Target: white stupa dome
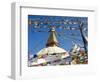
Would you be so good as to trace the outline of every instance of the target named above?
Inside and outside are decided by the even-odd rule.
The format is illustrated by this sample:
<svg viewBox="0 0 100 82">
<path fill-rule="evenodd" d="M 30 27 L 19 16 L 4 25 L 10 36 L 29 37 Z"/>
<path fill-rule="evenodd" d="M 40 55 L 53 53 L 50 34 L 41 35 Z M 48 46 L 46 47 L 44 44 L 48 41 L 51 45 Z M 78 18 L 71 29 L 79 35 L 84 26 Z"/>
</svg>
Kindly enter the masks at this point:
<svg viewBox="0 0 100 82">
<path fill-rule="evenodd" d="M 67 51 L 62 48 L 55 46 L 51 47 L 47 47 L 40 50 L 37 54 L 38 55 L 53 54 L 56 53 L 54 54 L 59 53 L 57 54 L 62 53 L 67 53 Z"/>
<path fill-rule="evenodd" d="M 62 48 L 55 46 L 51 47 L 47 47 L 40 50 L 37 54 L 40 58 L 44 56 L 44 60 L 48 62 L 50 61 L 54 61 L 60 59 L 65 58 L 70 55 L 68 53 L 68 52 Z"/>
</svg>

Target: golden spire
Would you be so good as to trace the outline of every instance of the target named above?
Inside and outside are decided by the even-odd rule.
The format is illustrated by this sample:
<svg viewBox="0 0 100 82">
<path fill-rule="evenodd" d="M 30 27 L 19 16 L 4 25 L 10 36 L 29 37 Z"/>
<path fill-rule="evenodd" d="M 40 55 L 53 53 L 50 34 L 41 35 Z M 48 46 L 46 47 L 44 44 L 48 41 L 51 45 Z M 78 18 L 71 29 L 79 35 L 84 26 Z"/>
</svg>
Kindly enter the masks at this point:
<svg viewBox="0 0 100 82">
<path fill-rule="evenodd" d="M 57 39 L 56 32 L 54 27 L 52 27 L 50 31 L 50 35 L 47 41 L 46 47 L 51 46 L 59 46 L 58 40 Z"/>
</svg>

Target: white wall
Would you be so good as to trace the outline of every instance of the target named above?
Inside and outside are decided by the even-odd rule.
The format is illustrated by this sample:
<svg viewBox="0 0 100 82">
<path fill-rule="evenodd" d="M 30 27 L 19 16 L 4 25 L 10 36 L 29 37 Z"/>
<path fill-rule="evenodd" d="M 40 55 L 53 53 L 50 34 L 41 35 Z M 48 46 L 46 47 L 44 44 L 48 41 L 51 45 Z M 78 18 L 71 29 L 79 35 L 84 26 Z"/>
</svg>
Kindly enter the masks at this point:
<svg viewBox="0 0 100 82">
<path fill-rule="evenodd" d="M 79 6 L 92 6 L 97 7 L 98 10 L 97 15 L 98 15 L 96 20 L 97 22 L 97 27 L 99 28 L 96 28 L 98 36 L 97 37 L 99 38 L 94 37 L 94 39 L 97 39 L 97 44 L 96 42 L 97 50 L 96 48 L 97 52 L 95 52 L 99 55 L 97 59 L 94 59 L 95 62 L 95 60 L 99 61 L 100 60 L 99 57 L 100 59 L 99 49 L 100 49 L 99 47 L 100 43 L 99 45 L 100 40 L 99 36 L 100 32 L 100 27 L 99 23 L 100 19 L 100 14 L 99 16 L 100 12 L 100 2 L 99 2 L 100 0 L 0 0 L 0 80 L 10 81 L 14 81 L 12 80 L 9 78 L 8 78 L 10 75 L 10 68 L 11 70 L 10 66 L 11 58 L 10 52 L 11 54 L 11 48 L 10 50 L 11 46 L 9 45 L 11 45 L 10 41 L 11 37 L 11 2 L 19 1 L 30 2 L 44 3 L 45 5 L 45 3 L 52 4 L 59 4 Z M 99 78 L 98 76 L 100 75 L 98 75 L 94 76 L 90 76 L 86 75 L 85 77 L 80 76 L 78 77 L 74 76 L 76 77 L 61 78 L 49 79 L 36 80 L 36 79 L 33 81 L 38 81 L 40 82 L 45 81 L 43 82 L 52 81 L 59 81 L 57 82 L 66 81 L 64 82 L 68 81 L 66 82 L 70 81 L 69 82 L 75 81 L 73 82 L 77 81 L 77 82 L 81 81 L 82 82 L 87 81 L 91 81 L 95 82 L 94 81 L 98 82 Z M 98 69 L 100 69 L 100 63 L 97 62 L 96 64 L 98 65 Z M 100 74 L 100 70 L 99 73 Z"/>
</svg>

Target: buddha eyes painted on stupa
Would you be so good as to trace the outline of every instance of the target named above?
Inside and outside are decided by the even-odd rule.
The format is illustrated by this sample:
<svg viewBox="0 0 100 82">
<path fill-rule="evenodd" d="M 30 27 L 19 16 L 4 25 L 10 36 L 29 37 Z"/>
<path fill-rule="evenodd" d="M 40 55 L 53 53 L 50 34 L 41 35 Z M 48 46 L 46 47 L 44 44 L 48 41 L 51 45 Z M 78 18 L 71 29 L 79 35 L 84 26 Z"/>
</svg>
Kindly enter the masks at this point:
<svg viewBox="0 0 100 82">
<path fill-rule="evenodd" d="M 64 65 L 81 64 L 87 64 L 88 62 L 88 37 L 87 39 L 88 31 L 88 18 L 86 17 L 61 16 L 55 16 L 37 15 L 28 15 L 28 65 L 29 67 L 40 66 L 48 66 Z"/>
</svg>

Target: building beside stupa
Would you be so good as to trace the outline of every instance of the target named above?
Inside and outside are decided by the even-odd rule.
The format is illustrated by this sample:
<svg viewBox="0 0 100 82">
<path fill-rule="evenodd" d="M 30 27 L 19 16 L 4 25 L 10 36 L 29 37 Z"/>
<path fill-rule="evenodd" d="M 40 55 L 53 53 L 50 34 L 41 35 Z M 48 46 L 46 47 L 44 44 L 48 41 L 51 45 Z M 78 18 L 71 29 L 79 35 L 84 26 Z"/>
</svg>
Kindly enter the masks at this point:
<svg viewBox="0 0 100 82">
<path fill-rule="evenodd" d="M 59 42 L 57 39 L 57 35 L 54 27 L 52 27 L 50 31 L 50 33 L 49 37 L 45 46 L 45 48 L 41 49 L 38 53 L 37 51 L 37 55 L 34 59 L 33 57 L 33 61 L 31 65 L 33 66 L 44 65 L 65 65 L 69 62 L 66 62 L 66 58 L 69 56 L 68 52 L 64 49 L 60 47 Z"/>
</svg>

